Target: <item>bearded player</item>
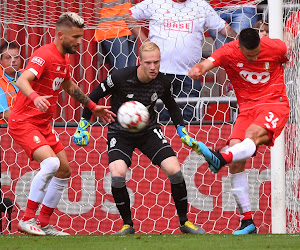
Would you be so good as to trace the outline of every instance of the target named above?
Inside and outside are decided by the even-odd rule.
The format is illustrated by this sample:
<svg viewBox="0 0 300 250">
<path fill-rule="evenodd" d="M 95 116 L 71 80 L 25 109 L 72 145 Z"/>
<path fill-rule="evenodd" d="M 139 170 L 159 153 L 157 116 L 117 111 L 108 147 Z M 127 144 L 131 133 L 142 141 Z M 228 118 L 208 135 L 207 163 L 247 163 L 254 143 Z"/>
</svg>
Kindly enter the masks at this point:
<svg viewBox="0 0 300 250">
<path fill-rule="evenodd" d="M 249 189 L 245 169 L 246 160 L 254 155 L 258 146 L 264 144 L 268 146 L 273 146 L 275 139 L 279 136 L 285 125 L 288 119 L 290 109 L 284 81 L 284 71 L 283 64 L 288 61 L 287 55 L 287 47 L 285 43 L 278 39 L 271 39 L 266 37 L 260 38 L 258 33 L 255 29 L 249 28 L 242 31 L 239 36 L 239 40 L 228 43 L 217 50 L 207 59 L 196 65 L 189 71 L 189 75 L 194 79 L 198 78 L 214 67 L 221 66 L 225 69 L 233 85 L 236 95 L 240 112 L 237 118 L 231 135 L 228 140 L 229 148 L 222 153 L 210 150 L 203 143 L 198 142 L 199 151 L 203 154 L 212 172 L 217 173 L 224 165 L 228 164 L 229 168 L 232 193 L 236 201 L 238 210 L 242 216 L 241 229 L 233 233 L 236 235 L 257 233 L 252 217 L 249 195 Z"/>
<path fill-rule="evenodd" d="M 71 171 L 64 148 L 58 137 L 55 133 L 50 123 L 52 120 L 61 87 L 72 97 L 87 107 L 104 122 L 109 122 L 114 121 L 114 113 L 108 110 L 108 106 L 99 106 L 92 102 L 71 79 L 70 72 L 70 62 L 67 54 L 75 54 L 78 46 L 81 42 L 83 34 L 84 20 L 76 14 L 71 12 L 68 12 L 61 15 L 57 21 L 55 38 L 54 42 L 43 46 L 34 52 L 30 59 L 25 71 L 19 78 L 16 84 L 20 90 L 17 97 L 15 106 L 9 118 L 9 131 L 14 140 L 21 145 L 30 159 L 35 160 L 40 163 L 40 169 L 32 181 L 26 208 L 23 218 L 19 221 L 18 229 L 23 232 L 34 235 L 69 235 L 67 233 L 57 230 L 49 224 L 50 217 L 57 206 L 63 191 L 67 186 Z M 35 219 L 35 214 L 41 203 L 42 205 L 36 222 Z"/>
</svg>

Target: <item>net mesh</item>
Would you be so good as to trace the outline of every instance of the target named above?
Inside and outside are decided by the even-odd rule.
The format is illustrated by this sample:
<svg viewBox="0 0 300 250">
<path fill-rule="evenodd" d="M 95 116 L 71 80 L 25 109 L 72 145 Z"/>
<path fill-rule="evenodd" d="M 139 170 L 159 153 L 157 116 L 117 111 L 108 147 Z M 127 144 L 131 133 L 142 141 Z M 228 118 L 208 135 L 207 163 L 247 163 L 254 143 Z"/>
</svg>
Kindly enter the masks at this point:
<svg viewBox="0 0 300 250">
<path fill-rule="evenodd" d="M 285 10 L 285 21 L 284 38 L 290 49 L 290 63 L 286 65 L 285 76 L 287 91 L 289 97 L 291 109 L 289 121 L 285 131 L 286 137 L 286 196 L 287 218 L 287 231 L 291 233 L 299 233 L 299 215 L 300 209 L 299 196 L 300 194 L 299 189 L 300 185 L 299 184 L 300 176 L 299 172 L 300 160 L 299 150 L 300 140 L 299 136 L 300 128 L 300 112 L 299 107 L 300 103 L 299 98 L 300 90 L 299 65 L 300 33 L 299 23 L 300 17 L 300 1 L 286 1 Z"/>
<path fill-rule="evenodd" d="M 87 147 L 81 148 L 75 145 L 71 139 L 83 108 L 75 101 L 62 91 L 60 95 L 54 120 L 55 128 L 65 147 L 72 171 L 68 190 L 64 191 L 62 198 L 51 219 L 51 224 L 72 234 L 109 234 L 119 230 L 122 223 L 111 194 L 111 185 L 106 146 L 106 127 L 96 122 L 91 129 L 91 142 Z M 16 41 L 20 46 L 24 67 L 31 53 L 40 46 L 53 41 L 55 34 L 55 21 L 62 12 L 73 11 L 81 14 L 86 23 L 83 42 L 76 55 L 70 55 L 73 79 L 82 88 L 85 93 L 89 93 L 116 66 L 117 60 L 109 60 L 109 51 L 105 51 L 95 40 L 96 29 L 99 24 L 99 1 L 74 1 L 70 0 L 60 1 L 26 1 L 0 0 L 0 41 Z M 239 228 L 239 218 L 233 198 L 231 194 L 227 168 L 222 169 L 216 176 L 210 173 L 204 160 L 183 145 L 177 135 L 174 127 L 163 123 L 162 128 L 179 158 L 188 190 L 189 218 L 193 223 L 200 225 L 209 233 L 230 233 Z M 131 200 L 132 215 L 137 233 L 179 233 L 177 216 L 172 198 L 169 180 L 159 168 L 154 165 L 137 149 L 133 156 L 132 165 L 127 174 L 127 185 Z M 188 102 L 183 98 L 176 99 L 183 107 L 188 106 L 196 107 L 194 114 L 194 121 L 187 126 L 191 134 L 211 147 L 220 149 L 226 145 L 226 141 L 230 134 L 237 111 L 236 102 L 234 96 L 227 97 L 220 82 L 219 68 L 203 76 L 201 89 L 198 93 L 201 99 L 197 98 Z M 1 130 L 1 171 L 2 197 L 11 198 L 14 206 L 12 216 L 11 231 L 3 216 L 3 232 L 17 234 L 17 222 L 23 215 L 27 200 L 31 181 L 40 166 L 35 162 L 30 162 L 25 153 L 11 138 L 5 126 Z M 246 167 L 250 191 L 251 207 L 254 212 L 254 219 L 261 233 L 271 233 L 270 164 L 270 149 L 262 146 L 254 159 L 249 160 Z M 299 112 L 297 108 L 299 86 L 296 90 L 290 89 L 293 110 L 286 134 L 291 137 L 287 141 L 287 176 L 288 224 L 289 232 L 298 232 L 299 228 L 299 172 L 295 166 L 299 167 L 299 139 L 297 135 L 299 131 Z M 215 48 L 215 42 L 205 31 L 202 44 L 203 56 L 208 56 Z M 295 54 L 294 69 L 289 71 L 288 77 L 294 84 L 288 85 L 294 88 L 298 76 L 296 62 L 298 57 L 296 47 L 292 47 Z M 242 5 L 233 8 L 240 11 L 242 6 L 262 2 L 260 1 L 244 1 Z M 138 24 L 147 34 L 149 27 L 147 21 Z M 284 19 L 298 9 L 289 8 Z M 139 46 L 140 41 L 133 39 L 134 45 Z M 102 101 L 109 104 L 109 97 Z M 223 9 L 218 14 L 227 12 Z M 112 41 L 121 40 L 115 37 Z"/>
</svg>

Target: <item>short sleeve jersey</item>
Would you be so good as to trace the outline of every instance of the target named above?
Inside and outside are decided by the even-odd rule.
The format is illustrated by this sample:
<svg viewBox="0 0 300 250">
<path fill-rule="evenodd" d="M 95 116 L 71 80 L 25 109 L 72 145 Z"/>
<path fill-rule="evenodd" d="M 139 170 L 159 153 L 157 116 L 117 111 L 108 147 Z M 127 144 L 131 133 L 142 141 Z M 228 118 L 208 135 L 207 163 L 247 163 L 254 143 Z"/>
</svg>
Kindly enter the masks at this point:
<svg viewBox="0 0 300 250">
<path fill-rule="evenodd" d="M 34 124 L 47 124 L 51 122 L 57 103 L 58 95 L 60 91 L 62 83 L 70 79 L 70 62 L 67 54 L 62 56 L 54 43 L 50 43 L 41 47 L 34 52 L 30 58 L 26 69 L 32 72 L 37 77 L 30 84 L 35 91 L 41 96 L 52 95 L 52 97 L 48 99 L 51 105 L 46 112 L 42 112 L 37 109 L 32 101 L 28 98 L 19 90 L 15 106 L 11 114 L 12 120 L 21 121 L 28 121 Z"/>
<path fill-rule="evenodd" d="M 238 41 L 234 41 L 226 44 L 214 52 L 212 54 L 208 59 L 212 61 L 215 66 L 222 66 L 226 71 L 235 91 L 240 110 L 248 109 L 260 105 L 286 103 L 288 106 L 288 102 L 284 80 L 284 69 L 283 64 L 288 61 L 287 54 L 287 48 L 285 43 L 278 39 L 272 39 L 265 37 L 261 39 L 261 50 L 257 61 L 253 62 L 246 59 L 238 47 Z"/>
<path fill-rule="evenodd" d="M 171 0 L 145 0 L 133 6 L 130 10 L 132 17 L 139 21 L 149 20 L 149 38 L 159 46 L 161 53 L 161 60 L 160 71 L 164 73 L 183 75 L 187 75 L 189 70 L 194 64 L 199 62 L 202 56 L 202 43 L 205 27 L 219 31 L 225 27 L 225 23 L 206 1 L 193 0 L 189 0 L 182 2 L 178 2 Z"/>
</svg>

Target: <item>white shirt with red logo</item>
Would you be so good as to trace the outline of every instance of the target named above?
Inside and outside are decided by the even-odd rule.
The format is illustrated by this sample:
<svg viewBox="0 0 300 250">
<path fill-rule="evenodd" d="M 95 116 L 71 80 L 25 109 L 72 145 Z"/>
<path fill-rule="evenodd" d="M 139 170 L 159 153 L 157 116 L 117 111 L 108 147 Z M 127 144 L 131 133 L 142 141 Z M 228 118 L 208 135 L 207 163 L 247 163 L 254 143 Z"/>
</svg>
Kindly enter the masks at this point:
<svg viewBox="0 0 300 250">
<path fill-rule="evenodd" d="M 247 60 L 238 47 L 238 41 L 234 41 L 226 44 L 214 52 L 212 54 L 208 59 L 212 61 L 215 66 L 222 66 L 226 71 L 230 80 L 233 85 L 236 95 L 240 110 L 243 110 L 255 107 L 256 105 L 277 104 L 289 103 L 287 98 L 284 80 L 284 69 L 283 64 L 288 61 L 287 54 L 287 47 L 285 43 L 278 39 L 272 39 L 265 37 L 261 39 L 261 50 L 257 61 L 253 62 Z"/>
<path fill-rule="evenodd" d="M 50 95 L 54 96 L 48 99 L 51 105 L 46 112 L 42 112 L 37 109 L 32 101 L 28 98 L 20 91 L 19 91 L 14 108 L 11 114 L 12 118 L 16 121 L 22 121 L 26 120 L 36 124 L 48 124 L 51 120 L 57 104 L 58 95 L 60 91 L 62 82 L 70 79 L 70 61 L 67 54 L 63 57 L 56 47 L 54 43 L 50 43 L 41 47 L 34 52 L 29 60 L 26 70 L 30 71 L 37 77 L 30 84 L 35 91 L 41 96 Z"/>
<path fill-rule="evenodd" d="M 199 62 L 202 56 L 202 40 L 204 35 L 205 27 L 219 31 L 225 27 L 225 21 L 221 19 L 213 9 L 206 1 L 192 0 L 188 0 L 184 2 L 177 2 L 170 0 L 145 0 L 133 6 L 130 10 L 133 18 L 139 21 L 149 20 L 149 38 L 158 45 L 161 51 L 161 64 L 160 71 L 164 73 L 187 75 L 189 70 L 194 64 Z"/>
</svg>

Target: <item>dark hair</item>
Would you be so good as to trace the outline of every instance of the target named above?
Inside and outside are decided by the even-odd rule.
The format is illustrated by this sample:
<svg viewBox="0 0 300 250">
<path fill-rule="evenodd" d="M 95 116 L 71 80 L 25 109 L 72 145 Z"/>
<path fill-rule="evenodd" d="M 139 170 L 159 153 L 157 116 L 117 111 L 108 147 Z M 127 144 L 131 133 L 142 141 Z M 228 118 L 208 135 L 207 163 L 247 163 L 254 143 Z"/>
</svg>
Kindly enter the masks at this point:
<svg viewBox="0 0 300 250">
<path fill-rule="evenodd" d="M 74 26 L 79 28 L 83 28 L 84 26 L 84 20 L 77 14 L 73 12 L 65 12 L 67 13 L 63 13 L 59 18 L 56 23 L 56 27 L 66 26 L 70 28 L 74 27 Z"/>
<path fill-rule="evenodd" d="M 258 47 L 260 43 L 260 39 L 258 30 L 251 28 L 245 28 L 247 29 L 242 30 L 239 35 L 239 45 L 249 50 L 252 50 Z"/>
<path fill-rule="evenodd" d="M 2 58 L 2 55 L 5 50 L 12 49 L 20 49 L 19 45 L 14 42 L 8 42 L 7 41 L 3 42 L 0 46 L 0 58 Z"/>
</svg>

